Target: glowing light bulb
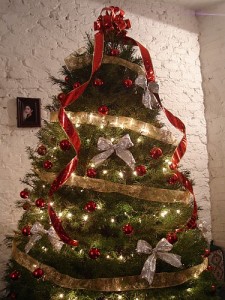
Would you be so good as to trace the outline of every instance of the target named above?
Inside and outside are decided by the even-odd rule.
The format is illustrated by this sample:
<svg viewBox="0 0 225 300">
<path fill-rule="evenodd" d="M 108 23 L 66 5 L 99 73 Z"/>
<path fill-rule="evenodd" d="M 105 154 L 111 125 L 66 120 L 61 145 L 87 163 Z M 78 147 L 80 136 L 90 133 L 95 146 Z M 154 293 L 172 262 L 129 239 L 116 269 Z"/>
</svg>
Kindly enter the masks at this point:
<svg viewBox="0 0 225 300">
<path fill-rule="evenodd" d="M 47 186 L 43 185 L 41 186 L 44 188 Z"/>
<path fill-rule="evenodd" d="M 118 299 L 122 299 L 122 296 L 120 295 L 119 294 Z"/>
<path fill-rule="evenodd" d="M 60 217 L 62 217 L 63 213 L 61 212 L 59 212 L 58 215 Z"/>
<path fill-rule="evenodd" d="M 50 202 L 50 206 L 53 206 L 54 204 L 54 202 Z"/>
<path fill-rule="evenodd" d="M 137 140 L 138 143 L 141 143 L 142 141 L 141 137 L 140 136 Z"/>
<path fill-rule="evenodd" d="M 134 176 L 137 176 L 137 172 L 135 170 L 133 173 Z"/>
<path fill-rule="evenodd" d="M 177 211 L 176 209 L 177 214 L 180 214 L 181 212 L 179 208 Z"/>
<path fill-rule="evenodd" d="M 110 259 L 110 255 L 107 255 L 106 258 L 109 259 Z"/>
<path fill-rule="evenodd" d="M 97 203 L 97 209 L 100 209 L 98 210 L 102 209 L 102 203 Z"/>
<path fill-rule="evenodd" d="M 67 215 L 67 218 L 71 218 L 72 217 L 72 213 L 69 212 Z"/>
<path fill-rule="evenodd" d="M 163 211 L 159 214 L 164 218 L 168 213 L 168 211 L 166 210 Z"/>
<path fill-rule="evenodd" d="M 61 293 L 59 296 L 59 297 L 61 300 L 64 296 L 65 295 Z"/>
<path fill-rule="evenodd" d="M 124 176 L 123 172 L 121 171 L 119 172 L 118 173 L 119 177 L 123 178 Z"/>
<path fill-rule="evenodd" d="M 83 220 L 86 221 L 88 220 L 88 215 L 83 215 Z"/>
<path fill-rule="evenodd" d="M 114 223 L 115 221 L 115 219 L 113 218 L 111 218 L 111 223 Z"/>
<path fill-rule="evenodd" d="M 103 174 L 107 174 L 109 172 L 107 170 L 103 170 Z"/>
<path fill-rule="evenodd" d="M 102 125 L 101 123 L 100 128 L 103 129 L 105 125 L 103 123 Z"/>
<path fill-rule="evenodd" d="M 56 147 L 52 148 L 55 150 L 58 148 Z"/>
<path fill-rule="evenodd" d="M 114 142 L 115 140 L 115 138 L 111 138 L 111 142 Z"/>
<path fill-rule="evenodd" d="M 188 292 L 190 293 L 192 290 L 192 288 L 188 288 L 187 291 Z"/>
<path fill-rule="evenodd" d="M 89 165 L 93 168 L 96 166 L 94 165 L 96 164 L 92 163 Z"/>
<path fill-rule="evenodd" d="M 121 255 L 117 258 L 120 260 L 123 260 L 123 255 Z"/>
<path fill-rule="evenodd" d="M 76 123 L 75 126 L 77 128 L 79 128 L 80 127 L 80 123 Z"/>
</svg>

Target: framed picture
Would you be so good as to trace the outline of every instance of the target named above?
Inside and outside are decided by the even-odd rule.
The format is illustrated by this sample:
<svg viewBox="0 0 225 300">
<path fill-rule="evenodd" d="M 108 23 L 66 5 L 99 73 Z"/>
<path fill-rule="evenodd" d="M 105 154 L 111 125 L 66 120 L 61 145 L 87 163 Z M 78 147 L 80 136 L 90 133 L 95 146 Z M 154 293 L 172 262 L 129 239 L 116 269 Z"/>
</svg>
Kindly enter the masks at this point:
<svg viewBox="0 0 225 300">
<path fill-rule="evenodd" d="M 40 102 L 40 98 L 29 98 L 17 97 L 17 127 L 40 127 L 41 125 Z"/>
</svg>

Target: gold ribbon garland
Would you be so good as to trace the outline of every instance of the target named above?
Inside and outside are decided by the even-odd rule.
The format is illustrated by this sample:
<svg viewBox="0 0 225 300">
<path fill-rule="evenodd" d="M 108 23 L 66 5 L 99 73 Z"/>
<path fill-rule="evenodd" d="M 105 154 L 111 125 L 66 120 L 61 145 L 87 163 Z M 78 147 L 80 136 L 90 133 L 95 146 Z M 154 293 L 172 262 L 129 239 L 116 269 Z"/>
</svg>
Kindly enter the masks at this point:
<svg viewBox="0 0 225 300">
<path fill-rule="evenodd" d="M 148 123 L 136 120 L 132 118 L 121 116 L 122 117 L 112 116 L 108 115 L 102 116 L 96 113 L 79 112 L 73 113 L 75 112 L 68 112 L 67 114 L 73 124 L 89 124 L 97 126 L 102 126 L 116 127 L 131 130 L 140 133 L 141 135 L 149 137 L 169 144 L 176 145 L 176 141 L 172 136 L 170 132 L 154 126 Z M 58 112 L 51 112 L 50 117 L 50 122 L 58 122 Z"/>
<path fill-rule="evenodd" d="M 193 278 L 197 277 L 207 268 L 208 264 L 208 260 L 206 257 L 201 264 L 192 267 L 182 271 L 167 273 L 169 272 L 156 273 L 151 287 L 145 279 L 141 279 L 139 275 L 133 276 L 106 278 L 84 279 L 79 279 L 63 274 L 59 272 L 54 268 L 44 264 L 38 261 L 27 254 L 18 249 L 15 241 L 14 240 L 12 250 L 12 256 L 16 262 L 30 271 L 33 272 L 36 267 L 40 267 L 44 271 L 45 279 L 59 286 L 64 288 L 77 289 L 82 289 L 95 291 L 114 292 L 137 290 L 149 289 L 156 288 L 163 288 L 176 286 L 184 283 Z"/>
<path fill-rule="evenodd" d="M 72 186 L 80 187 L 80 188 L 93 190 L 98 192 L 111 193 L 118 193 L 133 197 L 144 200 L 156 202 L 165 202 L 170 203 L 181 202 L 186 204 L 190 203 L 190 194 L 188 191 L 184 191 L 164 189 L 156 188 L 140 185 L 127 185 L 104 180 L 100 179 L 78 176 L 74 174 L 66 181 L 65 185 Z M 35 172 L 41 179 L 51 183 L 55 177 L 55 173 L 45 172 L 41 172 L 36 169 Z"/>
</svg>

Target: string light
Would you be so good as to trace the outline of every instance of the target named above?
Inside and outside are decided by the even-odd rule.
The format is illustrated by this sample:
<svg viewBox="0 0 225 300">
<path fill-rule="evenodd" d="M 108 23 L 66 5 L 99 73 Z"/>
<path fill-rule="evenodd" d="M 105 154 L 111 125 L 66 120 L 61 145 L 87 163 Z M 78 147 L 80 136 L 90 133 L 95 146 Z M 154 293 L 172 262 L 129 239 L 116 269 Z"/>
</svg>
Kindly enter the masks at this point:
<svg viewBox="0 0 225 300">
<path fill-rule="evenodd" d="M 60 299 L 64 298 L 64 294 L 61 293 L 59 296 Z"/>
<path fill-rule="evenodd" d="M 123 260 L 124 259 L 123 255 L 121 255 L 117 258 L 120 260 Z"/>
<path fill-rule="evenodd" d="M 107 255 L 106 258 L 109 259 L 110 259 L 110 255 Z"/>
<path fill-rule="evenodd" d="M 166 173 L 167 172 L 167 168 L 163 167 L 162 169 L 163 173 Z"/>
<path fill-rule="evenodd" d="M 80 123 L 76 123 L 75 126 L 77 128 L 79 128 L 80 127 Z"/>
<path fill-rule="evenodd" d="M 42 250 L 45 252 L 47 252 L 47 248 L 43 246 L 42 245 Z"/>
<path fill-rule="evenodd" d="M 107 170 L 102 170 L 104 171 L 101 173 L 106 174 L 109 172 Z"/>
<path fill-rule="evenodd" d="M 71 218 L 72 217 L 72 213 L 69 212 L 67 215 L 67 218 Z"/>
<path fill-rule="evenodd" d="M 47 186 L 43 185 L 41 186 L 44 188 Z"/>
<path fill-rule="evenodd" d="M 61 212 L 59 212 L 58 215 L 60 217 L 62 217 L 63 213 Z"/>
<path fill-rule="evenodd" d="M 135 170 L 133 173 L 134 176 L 137 176 L 137 172 Z"/>
<path fill-rule="evenodd" d="M 97 209 L 100 209 L 98 210 L 102 209 L 102 203 L 97 203 Z"/>
<path fill-rule="evenodd" d="M 138 143 L 141 143 L 142 142 L 142 138 L 140 136 L 137 140 Z"/>
<path fill-rule="evenodd" d="M 54 204 L 54 202 L 50 202 L 50 206 L 53 206 Z"/>
<path fill-rule="evenodd" d="M 111 139 L 112 144 L 115 140 L 115 138 L 111 138 Z"/>
<path fill-rule="evenodd" d="M 115 219 L 113 218 L 111 218 L 111 223 L 114 223 L 115 221 Z"/>
<path fill-rule="evenodd" d="M 188 288 L 187 291 L 187 292 L 191 293 L 189 292 L 192 292 L 192 288 Z"/>
<path fill-rule="evenodd" d="M 83 215 L 83 220 L 86 221 L 88 220 L 88 215 Z"/>
<path fill-rule="evenodd" d="M 161 217 L 163 217 L 163 218 L 169 213 L 167 212 L 169 211 L 165 210 L 160 213 Z"/>
<path fill-rule="evenodd" d="M 123 172 L 121 171 L 119 172 L 118 173 L 119 177 L 123 178 L 124 176 Z"/>
<path fill-rule="evenodd" d="M 118 299 L 122 299 L 122 296 L 120 295 L 119 294 Z"/>
<path fill-rule="evenodd" d="M 179 208 L 177 211 L 176 209 L 177 214 L 180 214 L 181 212 Z"/>
</svg>

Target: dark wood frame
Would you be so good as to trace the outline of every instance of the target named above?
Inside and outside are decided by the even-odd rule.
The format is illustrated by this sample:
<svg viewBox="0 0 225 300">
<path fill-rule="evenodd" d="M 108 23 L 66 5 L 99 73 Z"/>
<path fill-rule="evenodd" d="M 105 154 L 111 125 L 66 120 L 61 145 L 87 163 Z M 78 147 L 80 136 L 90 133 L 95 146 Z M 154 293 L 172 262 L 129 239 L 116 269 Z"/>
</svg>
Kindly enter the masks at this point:
<svg viewBox="0 0 225 300">
<path fill-rule="evenodd" d="M 17 127 L 41 127 L 41 112 L 40 108 L 41 104 L 40 98 L 33 98 L 17 97 Z M 29 119 L 24 120 L 23 116 L 23 112 L 25 108 L 25 106 L 29 106 L 31 107 L 33 111 L 33 115 L 32 120 L 27 120 Z"/>
</svg>

